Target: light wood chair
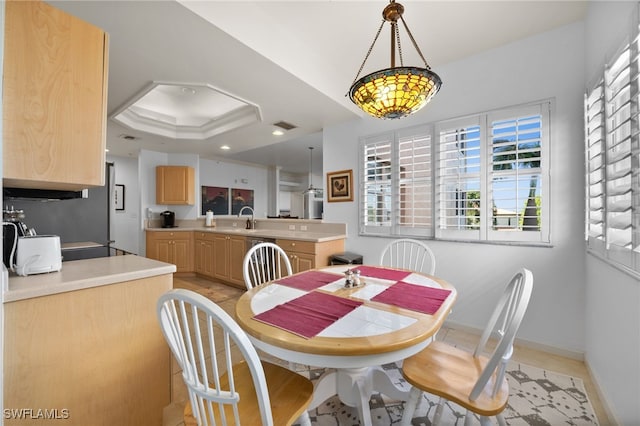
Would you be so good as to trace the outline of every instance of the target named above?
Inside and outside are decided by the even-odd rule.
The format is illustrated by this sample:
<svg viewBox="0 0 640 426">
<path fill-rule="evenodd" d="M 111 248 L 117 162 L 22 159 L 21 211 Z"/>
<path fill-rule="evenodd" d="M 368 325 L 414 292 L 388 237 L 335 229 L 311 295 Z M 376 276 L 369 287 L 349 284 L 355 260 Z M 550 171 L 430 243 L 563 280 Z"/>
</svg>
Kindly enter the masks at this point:
<svg viewBox="0 0 640 426">
<path fill-rule="evenodd" d="M 284 250 L 274 243 L 265 242 L 257 244 L 250 249 L 246 254 L 243 261 L 243 275 L 246 286 L 248 290 L 265 283 L 292 274 L 292 269 L 290 261 Z"/>
<path fill-rule="evenodd" d="M 311 425 L 306 409 L 312 399 L 313 386 L 310 380 L 285 368 L 265 362 L 261 362 L 255 349 L 245 333 L 229 315 L 212 301 L 197 293 L 183 289 L 174 289 L 162 295 L 157 304 L 157 314 L 165 338 L 182 371 L 182 376 L 188 390 L 189 400 L 184 409 L 185 425 L 284 425 L 290 425 L 300 417 L 302 424 Z"/>
<path fill-rule="evenodd" d="M 411 420 L 423 391 L 440 397 L 439 405 L 436 410 L 432 424 L 437 425 L 440 420 L 445 399 L 451 401 L 466 409 L 465 425 L 469 425 L 473 417 L 469 412 L 477 413 L 483 426 L 492 424 L 489 417 L 496 416 L 500 425 L 506 424 L 501 414 L 508 402 L 509 386 L 504 377 L 506 366 L 513 352 L 513 341 L 527 308 L 532 293 L 533 277 L 529 270 L 522 268 L 511 279 L 497 305 L 486 327 L 474 352 L 470 353 L 440 341 L 435 341 L 417 354 L 404 360 L 402 368 L 403 377 L 412 385 L 409 400 L 406 404 L 401 424 L 407 426 L 411 424 Z M 489 357 L 484 355 L 488 341 L 492 336 L 496 338 L 496 345 Z"/>
<path fill-rule="evenodd" d="M 420 241 L 412 239 L 397 239 L 388 244 L 383 251 L 380 258 L 380 265 L 385 266 L 407 269 L 426 273 L 432 275 L 435 273 L 436 261 L 435 257 L 431 249 L 424 243 Z"/>
</svg>

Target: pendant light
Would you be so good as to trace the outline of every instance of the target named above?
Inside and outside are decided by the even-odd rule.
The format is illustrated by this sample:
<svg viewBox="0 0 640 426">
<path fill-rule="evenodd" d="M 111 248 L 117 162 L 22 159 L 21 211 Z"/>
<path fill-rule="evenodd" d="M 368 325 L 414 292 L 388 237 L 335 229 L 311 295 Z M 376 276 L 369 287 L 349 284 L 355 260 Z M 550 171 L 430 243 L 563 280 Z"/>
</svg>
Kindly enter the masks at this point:
<svg viewBox="0 0 640 426">
<path fill-rule="evenodd" d="M 366 113 L 376 118 L 391 119 L 401 118 L 416 112 L 426 105 L 439 90 L 442 82 L 439 76 L 431 70 L 415 41 L 403 17 L 404 7 L 393 0 L 389 3 L 382 12 L 383 20 L 348 93 L 351 100 Z M 389 22 L 391 26 L 391 63 L 390 68 L 383 69 L 364 76 L 358 79 L 383 27 L 385 22 Z M 424 68 L 418 67 L 404 66 L 397 20 L 402 22 L 414 47 L 424 63 Z M 395 67 L 395 56 L 396 46 L 400 57 L 400 67 Z"/>
<path fill-rule="evenodd" d="M 312 159 L 313 147 L 307 147 L 310 151 L 310 157 L 309 178 L 309 185 L 308 189 L 303 192 L 303 194 L 311 194 L 315 195 L 317 193 L 317 189 L 313 187 L 312 179 L 313 177 L 313 166 Z"/>
</svg>

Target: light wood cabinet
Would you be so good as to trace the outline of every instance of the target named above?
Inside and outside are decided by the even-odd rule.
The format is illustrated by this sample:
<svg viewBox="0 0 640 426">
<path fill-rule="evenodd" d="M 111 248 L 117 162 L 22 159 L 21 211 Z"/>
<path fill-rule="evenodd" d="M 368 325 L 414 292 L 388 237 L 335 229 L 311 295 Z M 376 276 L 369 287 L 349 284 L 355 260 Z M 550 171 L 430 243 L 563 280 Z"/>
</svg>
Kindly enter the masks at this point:
<svg viewBox="0 0 640 426">
<path fill-rule="evenodd" d="M 3 183 L 5 187 L 76 190 L 105 184 L 106 119 L 108 59 L 108 36 L 104 31 L 40 1 L 8 1 L 3 3 L 5 11 L 3 98 Z"/>
<path fill-rule="evenodd" d="M 195 264 L 195 272 L 200 275 L 211 278 L 214 278 L 214 234 L 203 232 L 195 232 L 194 248 L 195 258 L 194 256 Z"/>
<path fill-rule="evenodd" d="M 170 403 L 170 353 L 157 321 L 156 304 L 159 296 L 173 287 L 172 273 L 158 276 L 12 302 L 4 304 L 4 408 L 9 409 L 33 409 L 34 417 L 38 409 L 58 410 L 55 415 L 69 417 L 54 419 L 40 418 L 4 419 L 5 425 L 147 425 L 162 425 L 163 408 Z"/>
<path fill-rule="evenodd" d="M 176 272 L 193 272 L 194 268 L 193 263 L 193 232 L 189 231 L 146 231 L 146 257 L 157 260 L 176 265 Z"/>
<path fill-rule="evenodd" d="M 188 166 L 156 166 L 156 203 L 163 205 L 193 205 L 195 202 L 195 173 L 193 168 Z"/>
<path fill-rule="evenodd" d="M 277 239 L 276 244 L 284 249 L 290 261 L 292 268 L 292 272 L 296 273 L 320 267 L 329 266 L 330 262 L 330 256 L 336 253 L 344 252 L 344 239 L 333 240 L 324 242 L 316 242 L 282 239 Z"/>
<path fill-rule="evenodd" d="M 234 285 L 241 288 L 246 288 L 244 282 L 242 266 L 243 260 L 246 253 L 246 242 L 245 237 L 225 234 L 214 234 L 213 240 L 214 244 L 214 277 Z"/>
</svg>

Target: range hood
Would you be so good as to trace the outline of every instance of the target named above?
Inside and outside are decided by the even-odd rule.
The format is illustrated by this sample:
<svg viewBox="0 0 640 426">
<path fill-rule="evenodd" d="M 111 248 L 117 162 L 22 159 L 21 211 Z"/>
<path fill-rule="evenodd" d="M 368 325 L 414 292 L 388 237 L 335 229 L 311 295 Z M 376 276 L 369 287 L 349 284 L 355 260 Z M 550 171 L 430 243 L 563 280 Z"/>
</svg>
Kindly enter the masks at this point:
<svg viewBox="0 0 640 426">
<path fill-rule="evenodd" d="M 16 188 L 5 188 L 3 190 L 3 199 L 15 199 L 38 200 L 44 201 L 51 200 L 62 200 L 82 198 L 88 198 L 88 191 L 87 189 L 79 191 L 59 190 L 38 189 Z"/>
</svg>

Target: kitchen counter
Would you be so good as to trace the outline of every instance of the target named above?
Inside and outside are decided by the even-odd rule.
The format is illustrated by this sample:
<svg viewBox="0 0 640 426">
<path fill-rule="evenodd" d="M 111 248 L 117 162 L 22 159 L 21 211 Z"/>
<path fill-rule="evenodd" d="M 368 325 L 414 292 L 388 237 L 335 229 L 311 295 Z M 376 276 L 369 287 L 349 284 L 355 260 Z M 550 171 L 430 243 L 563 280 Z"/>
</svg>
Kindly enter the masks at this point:
<svg viewBox="0 0 640 426">
<path fill-rule="evenodd" d="M 173 273 L 177 270 L 175 265 L 170 264 L 134 255 L 125 255 L 64 262 L 61 271 L 44 274 L 40 274 L 23 277 L 13 274 L 9 274 L 8 287 L 4 294 L 4 302 L 6 303 L 33 298 L 112 284 Z"/>
<path fill-rule="evenodd" d="M 322 242 L 343 239 L 347 238 L 345 234 L 325 232 L 316 232 L 294 231 L 279 229 L 249 229 L 233 227 L 196 227 L 152 228 L 146 228 L 147 231 L 175 232 L 182 231 L 190 231 L 216 233 L 231 234 L 252 237 L 288 239 L 315 242 Z"/>
</svg>

